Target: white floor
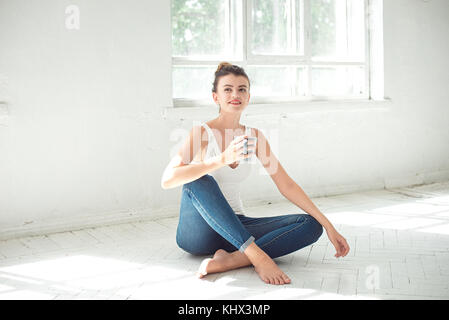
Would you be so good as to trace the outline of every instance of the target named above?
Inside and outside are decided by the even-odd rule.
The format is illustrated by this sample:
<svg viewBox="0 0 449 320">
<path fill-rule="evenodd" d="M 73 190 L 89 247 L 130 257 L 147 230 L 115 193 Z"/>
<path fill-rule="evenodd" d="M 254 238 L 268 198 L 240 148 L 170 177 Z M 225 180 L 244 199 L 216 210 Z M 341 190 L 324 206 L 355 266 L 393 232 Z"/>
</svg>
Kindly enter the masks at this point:
<svg viewBox="0 0 449 320">
<path fill-rule="evenodd" d="M 318 242 L 295 253 L 275 260 L 292 280 L 291 284 L 283 286 L 268 285 L 262 282 L 251 267 L 208 276 L 203 280 L 195 278 L 195 272 L 203 258 L 189 255 L 177 247 L 175 241 L 177 217 L 148 222 L 132 223 L 31 237 L 0 241 L 0 300 L 5 299 L 449 299 L 449 182 L 410 188 L 405 188 L 366 192 L 311 199 L 349 241 L 351 250 L 348 256 L 338 259 L 334 257 L 335 250 L 324 232 Z M 248 216 L 265 216 L 301 212 L 299 208 L 287 202 L 248 208 Z"/>
</svg>

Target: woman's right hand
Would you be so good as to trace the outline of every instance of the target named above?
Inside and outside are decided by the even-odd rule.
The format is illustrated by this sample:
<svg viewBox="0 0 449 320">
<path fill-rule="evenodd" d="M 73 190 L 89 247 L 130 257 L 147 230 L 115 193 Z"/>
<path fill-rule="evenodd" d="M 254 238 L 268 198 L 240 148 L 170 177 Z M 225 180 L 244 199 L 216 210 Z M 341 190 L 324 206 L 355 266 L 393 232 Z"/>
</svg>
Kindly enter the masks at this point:
<svg viewBox="0 0 449 320">
<path fill-rule="evenodd" d="M 221 159 L 224 164 L 228 165 L 247 158 L 251 157 L 255 151 L 256 146 L 248 144 L 247 148 L 248 150 L 248 154 L 243 154 L 244 146 L 244 140 L 249 137 L 246 135 L 244 136 L 240 136 L 235 138 L 221 155 Z"/>
</svg>

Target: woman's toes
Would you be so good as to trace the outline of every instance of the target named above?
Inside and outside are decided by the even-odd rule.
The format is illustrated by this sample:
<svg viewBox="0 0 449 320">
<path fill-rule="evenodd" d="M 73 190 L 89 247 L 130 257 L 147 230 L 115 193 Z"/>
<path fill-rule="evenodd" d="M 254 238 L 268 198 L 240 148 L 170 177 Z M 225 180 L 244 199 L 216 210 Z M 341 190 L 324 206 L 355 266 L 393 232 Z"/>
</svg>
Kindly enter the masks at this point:
<svg viewBox="0 0 449 320">
<path fill-rule="evenodd" d="M 198 279 L 199 278 L 201 278 L 207 275 L 208 271 L 208 269 L 207 271 L 209 265 L 212 260 L 211 258 L 208 258 L 203 260 L 197 272 Z"/>
</svg>

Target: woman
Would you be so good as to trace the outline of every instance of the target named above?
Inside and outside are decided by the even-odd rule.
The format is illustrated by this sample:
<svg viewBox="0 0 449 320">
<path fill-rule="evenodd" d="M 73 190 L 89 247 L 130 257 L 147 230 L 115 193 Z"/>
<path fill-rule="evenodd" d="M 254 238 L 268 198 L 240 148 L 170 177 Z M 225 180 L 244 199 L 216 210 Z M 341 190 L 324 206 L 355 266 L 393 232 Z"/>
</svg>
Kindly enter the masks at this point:
<svg viewBox="0 0 449 320">
<path fill-rule="evenodd" d="M 287 284 L 292 281 L 276 264 L 273 259 L 296 251 L 317 241 L 325 229 L 330 240 L 336 249 L 335 257 L 345 257 L 350 250 L 346 241 L 312 202 L 303 191 L 287 174 L 276 157 L 271 151 L 269 143 L 261 131 L 240 125 L 240 117 L 250 100 L 250 84 L 248 76 L 241 67 L 223 62 L 217 68 L 211 96 L 220 109 L 218 117 L 192 129 L 183 146 L 165 169 L 162 179 L 161 186 L 166 189 L 183 185 L 179 220 L 176 238 L 178 246 L 189 253 L 197 255 L 214 255 L 202 261 L 197 274 L 201 278 L 207 274 L 225 271 L 253 265 L 260 278 L 267 284 Z M 309 214 L 290 214 L 270 217 L 256 218 L 245 216 L 240 198 L 239 183 L 250 174 L 251 160 L 256 155 L 278 188 L 281 194 Z M 248 143 L 247 137 L 257 137 L 256 143 L 252 144 Z"/>
</svg>

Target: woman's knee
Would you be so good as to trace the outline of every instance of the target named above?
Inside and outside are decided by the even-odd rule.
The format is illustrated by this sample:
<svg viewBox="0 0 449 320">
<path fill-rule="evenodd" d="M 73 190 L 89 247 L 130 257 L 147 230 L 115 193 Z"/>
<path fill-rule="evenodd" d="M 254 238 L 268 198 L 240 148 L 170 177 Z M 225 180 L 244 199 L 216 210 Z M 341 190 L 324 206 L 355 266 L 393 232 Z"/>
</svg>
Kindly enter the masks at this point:
<svg viewBox="0 0 449 320">
<path fill-rule="evenodd" d="M 310 235 L 312 239 L 312 243 L 316 242 L 321 236 L 323 232 L 323 228 L 321 224 L 312 216 L 309 215 L 308 217 L 309 221 L 308 222 Z"/>
<path fill-rule="evenodd" d="M 201 256 L 211 254 L 208 252 L 204 252 L 200 250 L 202 249 L 197 247 L 199 246 L 193 246 L 191 242 L 186 241 L 181 237 L 177 235 L 176 238 L 176 242 L 179 248 L 183 250 L 188 253 L 193 254 L 191 255 Z"/>
<path fill-rule="evenodd" d="M 176 236 L 176 242 L 178 247 L 190 254 L 199 256 L 210 255 L 215 253 L 218 239 L 218 235 L 216 236 L 209 233 L 211 232 L 198 232 L 198 230 L 191 232 L 186 233 L 178 229 Z"/>
<path fill-rule="evenodd" d="M 213 187 L 219 186 L 218 185 L 214 178 L 207 174 L 199 178 L 184 185 L 185 187 L 190 189 L 193 190 L 197 189 L 197 188 L 205 190 L 209 190 Z"/>
</svg>

